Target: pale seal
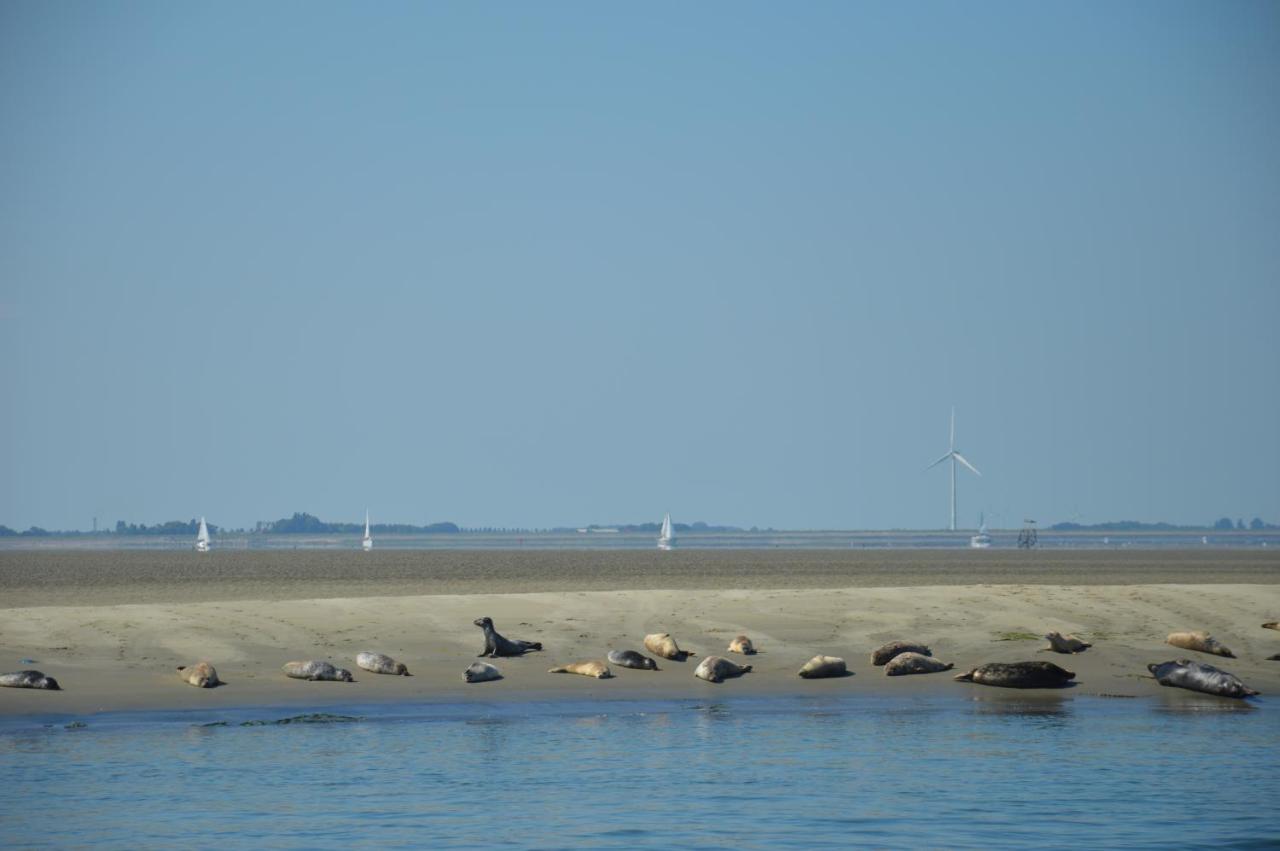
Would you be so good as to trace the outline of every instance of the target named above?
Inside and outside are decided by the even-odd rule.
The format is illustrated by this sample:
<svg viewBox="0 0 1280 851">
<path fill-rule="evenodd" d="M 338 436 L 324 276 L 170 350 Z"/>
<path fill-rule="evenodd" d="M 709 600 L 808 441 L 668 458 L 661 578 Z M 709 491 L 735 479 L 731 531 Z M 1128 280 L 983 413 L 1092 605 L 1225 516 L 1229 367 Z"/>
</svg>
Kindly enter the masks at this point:
<svg viewBox="0 0 1280 851">
<path fill-rule="evenodd" d="M 732 640 L 726 651 L 746 655 L 755 655 L 756 651 L 749 637 L 743 635 L 739 635 Z"/>
<path fill-rule="evenodd" d="M 464 672 L 463 675 L 465 682 L 470 683 L 482 682 L 501 679 L 502 676 L 498 668 L 489 663 L 479 662 L 472 663 Z"/>
<path fill-rule="evenodd" d="M 905 652 L 897 655 L 884 666 L 885 675 L 892 676 L 933 673 L 949 670 L 954 667 L 952 663 L 944 663 L 929 656 L 914 652 Z"/>
<path fill-rule="evenodd" d="M 61 690 L 60 686 L 54 678 L 46 676 L 42 672 L 35 670 L 24 670 L 19 672 L 0 674 L 0 687 L 24 688 L 54 690 Z"/>
<path fill-rule="evenodd" d="M 1050 632 L 1043 637 L 1050 643 L 1043 650 L 1066 654 L 1073 654 L 1081 652 L 1093 645 L 1083 641 L 1073 635 L 1063 635 L 1058 632 Z"/>
<path fill-rule="evenodd" d="M 965 673 L 953 677 L 958 681 L 969 681 L 979 684 L 1011 688 L 1065 688 L 1076 675 L 1052 663 L 1039 661 L 1026 661 L 1011 663 L 990 663 L 979 666 Z"/>
<path fill-rule="evenodd" d="M 202 661 L 193 665 L 187 666 L 179 666 L 177 670 L 180 678 L 189 685 L 201 688 L 211 688 L 222 684 L 215 669 L 210 663 Z"/>
<path fill-rule="evenodd" d="M 1187 631 L 1171 633 L 1166 639 L 1166 643 L 1177 648 L 1192 650 L 1235 659 L 1234 653 L 1215 639 L 1207 631 Z"/>
<path fill-rule="evenodd" d="M 802 678 L 826 678 L 846 676 L 848 672 L 845 660 L 839 657 L 820 655 L 816 655 L 799 670 L 798 675 Z"/>
<path fill-rule="evenodd" d="M 577 662 L 551 668 L 547 673 L 571 673 L 601 679 L 614 677 L 612 672 L 606 664 L 597 660 Z"/>
<path fill-rule="evenodd" d="M 643 643 L 646 649 L 658 656 L 672 660 L 683 661 L 689 656 L 697 655 L 691 652 L 681 650 L 669 633 L 656 633 L 646 635 Z"/>
<path fill-rule="evenodd" d="M 1236 676 L 1207 664 L 1183 659 L 1148 665 L 1148 669 L 1162 686 L 1173 686 L 1220 696 L 1235 698 L 1243 698 L 1261 693 L 1244 685 Z"/>
<path fill-rule="evenodd" d="M 356 663 L 359 668 L 375 673 L 405 676 L 411 676 L 404 663 L 398 662 L 387 655 L 366 651 L 357 653 Z"/>
<path fill-rule="evenodd" d="M 701 661 L 694 672 L 695 677 L 714 683 L 721 683 L 725 678 L 739 676 L 752 670 L 752 665 L 740 666 L 727 659 L 717 656 L 708 656 Z"/>
<path fill-rule="evenodd" d="M 504 637 L 496 632 L 491 617 L 482 617 L 473 621 L 474 625 L 481 627 L 484 633 L 485 645 L 483 652 L 478 656 L 493 658 L 501 656 L 507 657 L 520 655 L 532 650 L 542 650 L 542 643 L 517 639 L 513 640 Z"/>
<path fill-rule="evenodd" d="M 927 656 L 931 656 L 931 649 L 925 645 L 913 642 L 901 641 L 896 641 L 885 644 L 871 653 L 871 660 L 874 665 L 879 666 L 885 665 L 895 656 L 904 652 L 914 652 Z"/>
<path fill-rule="evenodd" d="M 660 670 L 657 665 L 656 661 L 633 650 L 612 650 L 607 655 L 607 661 L 622 667 L 656 671 Z"/>
<path fill-rule="evenodd" d="M 284 674 L 290 678 L 305 679 L 311 681 L 333 681 L 354 682 L 351 672 L 342 668 L 337 668 L 326 661 L 293 661 L 286 663 L 283 667 Z"/>
</svg>

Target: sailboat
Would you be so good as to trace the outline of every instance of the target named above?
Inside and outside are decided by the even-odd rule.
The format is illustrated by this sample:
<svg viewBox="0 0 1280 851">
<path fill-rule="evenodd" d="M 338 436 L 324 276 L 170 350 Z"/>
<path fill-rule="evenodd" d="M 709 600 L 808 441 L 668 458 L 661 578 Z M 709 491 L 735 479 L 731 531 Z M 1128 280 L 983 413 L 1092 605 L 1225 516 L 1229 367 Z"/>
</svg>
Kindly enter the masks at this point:
<svg viewBox="0 0 1280 851">
<path fill-rule="evenodd" d="M 362 549 L 367 552 L 372 550 L 373 546 L 373 540 L 371 534 L 370 527 L 369 514 L 366 510 L 366 519 L 363 539 L 362 540 Z"/>
<path fill-rule="evenodd" d="M 669 512 L 664 517 L 658 541 L 658 548 L 664 550 L 670 550 L 674 544 L 675 536 Z"/>
<path fill-rule="evenodd" d="M 971 537 L 969 545 L 973 548 L 990 548 L 992 544 L 991 536 L 988 533 L 984 518 L 980 514 L 980 527 L 977 534 Z"/>
<path fill-rule="evenodd" d="M 208 552 L 210 548 L 210 536 L 206 522 L 204 517 L 201 517 L 198 530 L 195 547 L 197 552 Z"/>
</svg>

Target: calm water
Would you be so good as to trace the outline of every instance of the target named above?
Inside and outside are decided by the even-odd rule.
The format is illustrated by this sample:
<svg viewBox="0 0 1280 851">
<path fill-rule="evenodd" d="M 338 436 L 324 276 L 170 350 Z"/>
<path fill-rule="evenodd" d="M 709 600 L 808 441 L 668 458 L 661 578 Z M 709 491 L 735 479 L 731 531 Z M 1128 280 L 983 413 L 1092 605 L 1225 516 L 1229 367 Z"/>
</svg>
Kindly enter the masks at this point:
<svg viewBox="0 0 1280 851">
<path fill-rule="evenodd" d="M 730 848 L 883 846 L 1156 847 L 1280 845 L 1280 712 L 1213 699 L 1167 704 L 1144 700 L 1072 699 L 1032 703 L 1001 695 L 996 699 L 739 700 L 716 704 L 681 702 L 516 705 L 473 708 L 434 706 L 347 711 L 363 720 L 319 725 L 238 726 L 245 719 L 277 719 L 290 713 L 260 709 L 219 716 L 139 713 L 89 717 L 84 727 L 66 727 L 68 719 L 6 719 L 0 726 L 0 817 L 5 845 L 340 847 L 349 846 L 664 848 L 693 845 Z M 220 718 L 230 726 L 198 726 Z"/>
</svg>

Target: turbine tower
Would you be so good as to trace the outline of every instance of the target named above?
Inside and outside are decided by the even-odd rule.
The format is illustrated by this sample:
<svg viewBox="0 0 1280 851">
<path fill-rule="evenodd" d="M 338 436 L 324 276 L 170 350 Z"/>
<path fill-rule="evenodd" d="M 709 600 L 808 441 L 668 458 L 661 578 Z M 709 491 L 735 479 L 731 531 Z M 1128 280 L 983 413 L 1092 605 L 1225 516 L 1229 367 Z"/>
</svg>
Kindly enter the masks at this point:
<svg viewBox="0 0 1280 851">
<path fill-rule="evenodd" d="M 955 450 L 955 411 L 954 406 L 951 413 L 950 444 L 949 451 L 924 469 L 928 470 L 949 459 L 951 460 L 950 515 L 950 531 L 956 531 L 956 465 L 957 461 L 979 476 L 983 475 L 959 453 Z"/>
</svg>

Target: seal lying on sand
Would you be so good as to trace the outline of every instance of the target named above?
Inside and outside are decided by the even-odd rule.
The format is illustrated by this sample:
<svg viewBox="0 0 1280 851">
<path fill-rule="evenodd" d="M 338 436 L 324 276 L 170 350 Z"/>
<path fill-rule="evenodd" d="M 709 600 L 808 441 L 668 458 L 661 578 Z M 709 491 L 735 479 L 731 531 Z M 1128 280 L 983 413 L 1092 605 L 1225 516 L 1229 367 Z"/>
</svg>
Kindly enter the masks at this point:
<svg viewBox="0 0 1280 851">
<path fill-rule="evenodd" d="M 1275 630 L 1280 630 L 1280 622 L 1269 622 L 1261 625 L 1263 629 L 1264 628 Z"/>
<path fill-rule="evenodd" d="M 1166 643 L 1179 648 L 1203 652 L 1230 658 L 1235 658 L 1234 653 L 1204 631 L 1173 632 L 1166 638 Z"/>
<path fill-rule="evenodd" d="M 1040 661 L 1027 661 L 1011 663 L 987 663 L 953 678 L 958 681 L 969 681 L 979 684 L 1012 688 L 1046 688 L 1065 687 L 1075 676 L 1074 672 L 1067 671 L 1052 663 Z"/>
<path fill-rule="evenodd" d="M 488 617 L 477 618 L 473 623 L 484 631 L 485 647 L 479 657 L 519 656 L 530 650 L 542 650 L 542 643 L 534 642 L 517 639 L 513 640 L 508 639 L 497 633 L 494 628 L 492 619 Z"/>
<path fill-rule="evenodd" d="M 387 655 L 365 651 L 357 653 L 356 663 L 359 668 L 375 673 L 407 676 L 411 676 L 404 663 L 398 662 Z"/>
<path fill-rule="evenodd" d="M 1266 658 L 1269 661 L 1280 661 L 1280 653 L 1278 653 Z"/>
<path fill-rule="evenodd" d="M 659 670 L 656 661 L 633 650 L 612 650 L 607 655 L 607 662 L 623 667 L 646 670 Z"/>
<path fill-rule="evenodd" d="M 691 652 L 681 650 L 669 633 L 647 634 L 643 642 L 646 649 L 660 657 L 678 661 L 683 661 L 689 656 L 697 655 Z"/>
<path fill-rule="evenodd" d="M 36 670 L 25 670 L 17 672 L 0 675 L 0 687 L 26 688 L 54 690 L 61 690 L 59 685 L 55 679 L 47 676 Z"/>
<path fill-rule="evenodd" d="M 569 673 L 592 677 L 599 679 L 609 678 L 613 677 L 612 672 L 605 663 L 595 660 L 591 660 L 550 668 L 548 673 Z"/>
<path fill-rule="evenodd" d="M 1093 645 L 1079 639 L 1073 635 L 1063 635 L 1058 632 L 1050 632 L 1043 637 L 1049 642 L 1049 646 L 1041 649 L 1066 654 L 1072 654 L 1082 652 Z"/>
<path fill-rule="evenodd" d="M 885 675 L 891 676 L 932 673 L 949 670 L 954 667 L 952 663 L 944 663 L 929 656 L 914 652 L 906 652 L 896 656 L 885 665 Z"/>
<path fill-rule="evenodd" d="M 847 667 L 844 659 L 837 657 L 822 655 L 817 655 L 807 662 L 797 674 L 802 678 L 826 678 L 847 675 Z"/>
<path fill-rule="evenodd" d="M 1241 698 L 1261 694 L 1258 691 L 1248 688 L 1235 676 L 1210 665 L 1184 659 L 1148 665 L 1148 669 L 1163 686 L 1172 686 L 1232 698 Z"/>
<path fill-rule="evenodd" d="M 914 652 L 926 656 L 931 656 L 931 649 L 925 645 L 913 642 L 901 641 L 896 641 L 885 644 L 871 653 L 871 660 L 874 665 L 879 666 L 885 665 L 894 657 L 905 652 Z"/>
<path fill-rule="evenodd" d="M 489 663 L 479 662 L 474 662 L 463 673 L 464 681 L 468 683 L 482 682 L 501 679 L 502 676 L 498 668 Z"/>
<path fill-rule="evenodd" d="M 333 681 L 354 682 L 351 672 L 342 668 L 337 668 L 328 662 L 311 660 L 313 661 L 293 661 L 286 663 L 283 667 L 285 675 L 291 678 L 304 679 L 311 681 Z"/>
<path fill-rule="evenodd" d="M 749 637 L 743 635 L 739 635 L 732 640 L 728 646 L 727 651 L 747 655 L 755 655 L 756 651 Z"/>
<path fill-rule="evenodd" d="M 731 661 L 719 656 L 708 656 L 701 661 L 694 672 L 694 676 L 713 683 L 720 683 L 727 677 L 735 677 L 751 671 L 752 665 L 740 666 Z"/>
<path fill-rule="evenodd" d="M 177 669 L 179 677 L 185 682 L 192 686 L 203 688 L 212 688 L 221 684 L 216 671 L 210 663 L 202 661 L 190 666 L 179 666 Z"/>
</svg>

